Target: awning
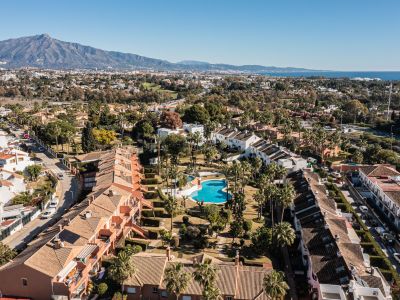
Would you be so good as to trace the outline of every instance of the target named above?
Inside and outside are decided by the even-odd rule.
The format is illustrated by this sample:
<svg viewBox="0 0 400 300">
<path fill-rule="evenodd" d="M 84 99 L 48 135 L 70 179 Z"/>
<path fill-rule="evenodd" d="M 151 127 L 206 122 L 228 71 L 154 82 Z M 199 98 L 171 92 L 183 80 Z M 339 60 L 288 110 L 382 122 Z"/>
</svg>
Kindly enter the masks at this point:
<svg viewBox="0 0 400 300">
<path fill-rule="evenodd" d="M 58 281 L 61 282 L 62 282 L 69 273 L 76 267 L 77 263 L 77 262 L 73 260 L 67 264 L 66 267 L 63 268 L 57 276 L 58 276 Z"/>
<path fill-rule="evenodd" d="M 84 260 L 95 251 L 98 247 L 96 244 L 88 244 L 84 246 L 84 247 L 81 251 L 77 256 L 76 259 L 79 260 L 83 261 Z"/>
</svg>

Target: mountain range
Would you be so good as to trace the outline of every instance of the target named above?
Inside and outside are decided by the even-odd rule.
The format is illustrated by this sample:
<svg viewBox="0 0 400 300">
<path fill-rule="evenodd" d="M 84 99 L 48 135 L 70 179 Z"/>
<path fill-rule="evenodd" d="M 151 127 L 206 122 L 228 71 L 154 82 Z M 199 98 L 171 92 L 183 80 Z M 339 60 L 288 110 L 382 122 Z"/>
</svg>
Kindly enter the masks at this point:
<svg viewBox="0 0 400 300">
<path fill-rule="evenodd" d="M 164 60 L 146 57 L 134 54 L 103 50 L 81 44 L 62 41 L 51 37 L 47 34 L 38 35 L 5 40 L 0 42 L 0 68 L 11 69 L 29 67 L 51 69 L 87 69 L 110 70 L 137 70 L 141 69 L 152 70 L 177 71 L 227 72 L 266 73 L 291 72 L 308 72 L 313 70 L 298 68 L 283 68 L 270 66 L 252 65 L 247 65 L 213 64 L 205 62 L 189 60 L 174 63 Z"/>
</svg>

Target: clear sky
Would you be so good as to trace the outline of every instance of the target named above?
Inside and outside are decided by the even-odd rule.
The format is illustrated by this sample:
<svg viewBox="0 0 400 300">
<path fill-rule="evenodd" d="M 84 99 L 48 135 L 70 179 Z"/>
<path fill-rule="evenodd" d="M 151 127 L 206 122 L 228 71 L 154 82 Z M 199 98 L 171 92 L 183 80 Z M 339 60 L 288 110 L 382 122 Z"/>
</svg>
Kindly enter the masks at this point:
<svg viewBox="0 0 400 300">
<path fill-rule="evenodd" d="M 216 63 L 245 64 L 254 64 L 336 70 L 400 70 L 400 0 L 140 0 L 7 0 L 0 3 L 0 40 L 17 37 L 46 33 L 60 40 L 71 41 L 103 49 L 134 53 L 150 57 L 165 59 L 174 62 L 182 60 L 198 60 Z"/>
</svg>

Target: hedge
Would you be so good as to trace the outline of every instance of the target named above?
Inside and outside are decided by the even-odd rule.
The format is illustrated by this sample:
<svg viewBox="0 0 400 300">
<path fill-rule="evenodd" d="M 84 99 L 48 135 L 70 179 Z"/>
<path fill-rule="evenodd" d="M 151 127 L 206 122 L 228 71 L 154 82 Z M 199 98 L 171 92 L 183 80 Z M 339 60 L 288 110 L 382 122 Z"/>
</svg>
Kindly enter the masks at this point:
<svg viewBox="0 0 400 300">
<path fill-rule="evenodd" d="M 149 218 L 142 218 L 141 220 L 142 226 L 157 227 L 159 227 L 160 223 L 160 220 L 159 219 Z"/>
<path fill-rule="evenodd" d="M 146 191 L 148 192 L 144 192 L 144 194 L 143 194 L 145 199 L 154 199 L 158 197 L 157 193 L 154 191 Z"/>
<path fill-rule="evenodd" d="M 156 208 L 160 208 L 164 207 L 165 203 L 161 201 L 157 200 L 156 201 L 152 201 L 153 207 Z"/>
<path fill-rule="evenodd" d="M 125 244 L 125 245 L 129 245 L 133 246 L 137 245 L 141 247 L 142 249 L 142 251 L 146 251 L 149 244 L 149 242 L 147 241 L 135 239 L 126 239 Z"/>
<path fill-rule="evenodd" d="M 159 235 L 158 231 L 156 230 L 148 230 L 148 235 L 149 239 L 154 239 L 152 240 L 158 239 Z"/>
<path fill-rule="evenodd" d="M 154 209 L 143 209 L 142 212 L 142 217 L 148 218 L 155 217 L 161 218 L 162 217 L 167 217 L 163 208 L 158 208 Z"/>
<path fill-rule="evenodd" d="M 161 200 L 165 202 L 167 200 L 167 196 L 163 193 L 161 189 L 159 189 L 161 188 L 157 189 L 158 194 Z"/>
<path fill-rule="evenodd" d="M 158 184 L 158 179 L 156 178 L 144 178 L 146 179 L 142 179 L 142 183 L 146 185 L 157 184 Z"/>
</svg>

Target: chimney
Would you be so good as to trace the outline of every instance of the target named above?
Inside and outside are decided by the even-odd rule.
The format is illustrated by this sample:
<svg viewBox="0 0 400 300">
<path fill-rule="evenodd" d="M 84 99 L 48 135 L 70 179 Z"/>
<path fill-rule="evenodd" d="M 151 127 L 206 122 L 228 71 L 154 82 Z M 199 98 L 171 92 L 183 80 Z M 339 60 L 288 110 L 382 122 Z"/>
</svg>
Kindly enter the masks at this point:
<svg viewBox="0 0 400 300">
<path fill-rule="evenodd" d="M 237 267 L 240 263 L 240 259 L 239 250 L 236 250 L 235 263 L 235 264 Z"/>
<path fill-rule="evenodd" d="M 110 189 L 108 194 L 110 197 L 114 196 L 114 191 L 111 189 Z"/>
<path fill-rule="evenodd" d="M 339 236 L 337 235 L 335 235 L 335 239 L 337 243 L 339 240 Z"/>
<path fill-rule="evenodd" d="M 59 229 L 59 231 L 60 233 L 63 229 L 63 225 L 61 224 L 58 225 Z"/>
<path fill-rule="evenodd" d="M 89 219 L 91 216 L 91 212 L 90 211 L 86 211 L 84 214 L 85 219 Z"/>
<path fill-rule="evenodd" d="M 96 196 L 92 195 L 89 197 L 89 204 L 90 204 L 94 201 L 95 197 Z"/>
<path fill-rule="evenodd" d="M 166 256 L 168 261 L 172 260 L 171 259 L 171 250 L 169 246 L 166 248 Z"/>
</svg>

